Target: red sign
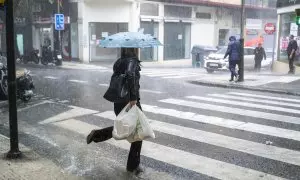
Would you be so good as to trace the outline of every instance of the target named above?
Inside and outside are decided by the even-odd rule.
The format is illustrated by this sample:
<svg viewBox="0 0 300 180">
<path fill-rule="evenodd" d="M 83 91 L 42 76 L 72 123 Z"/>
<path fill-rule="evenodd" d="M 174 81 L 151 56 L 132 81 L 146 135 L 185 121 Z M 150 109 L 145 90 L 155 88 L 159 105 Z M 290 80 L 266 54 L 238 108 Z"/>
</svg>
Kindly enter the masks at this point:
<svg viewBox="0 0 300 180">
<path fill-rule="evenodd" d="M 264 28 L 264 30 L 268 35 L 272 35 L 276 30 L 276 28 L 274 24 L 272 23 L 267 23 Z"/>
</svg>

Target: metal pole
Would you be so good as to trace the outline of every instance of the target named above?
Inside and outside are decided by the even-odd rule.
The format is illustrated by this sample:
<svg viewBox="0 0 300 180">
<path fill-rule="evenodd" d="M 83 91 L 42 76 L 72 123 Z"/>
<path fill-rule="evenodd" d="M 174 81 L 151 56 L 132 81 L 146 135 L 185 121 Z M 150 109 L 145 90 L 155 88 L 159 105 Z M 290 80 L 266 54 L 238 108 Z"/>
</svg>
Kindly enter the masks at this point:
<svg viewBox="0 0 300 180">
<path fill-rule="evenodd" d="M 62 49 L 61 44 L 61 33 L 59 29 L 58 34 L 58 44 L 59 48 L 58 46 L 59 49 L 58 49 L 60 53 Z M 57 13 L 60 14 L 60 0 L 57 0 Z"/>
<path fill-rule="evenodd" d="M 6 35 L 7 55 L 8 77 L 8 92 L 9 112 L 9 116 L 10 138 L 10 150 L 7 155 L 7 158 L 13 159 L 18 158 L 21 156 L 21 152 L 19 151 L 18 132 L 17 112 L 16 97 L 16 77 L 15 56 L 15 46 L 14 25 L 13 4 L 13 0 L 7 0 L 6 3 Z"/>
<path fill-rule="evenodd" d="M 241 82 L 244 81 L 244 30 L 245 14 L 245 0 L 241 0 L 241 27 L 240 36 L 241 52 L 241 58 L 239 66 L 239 80 L 237 80 Z"/>
</svg>

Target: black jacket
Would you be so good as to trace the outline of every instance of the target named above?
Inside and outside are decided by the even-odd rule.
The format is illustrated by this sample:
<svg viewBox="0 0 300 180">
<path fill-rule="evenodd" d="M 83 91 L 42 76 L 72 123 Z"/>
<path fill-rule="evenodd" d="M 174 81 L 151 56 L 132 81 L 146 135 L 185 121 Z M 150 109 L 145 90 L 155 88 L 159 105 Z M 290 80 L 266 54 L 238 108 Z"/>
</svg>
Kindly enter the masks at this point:
<svg viewBox="0 0 300 180">
<path fill-rule="evenodd" d="M 266 59 L 266 55 L 265 51 L 263 47 L 260 48 L 256 47 L 254 51 L 255 55 L 255 60 L 260 60 L 260 61 L 264 59 L 262 58 Z"/>
<path fill-rule="evenodd" d="M 140 86 L 139 82 L 140 80 L 140 69 L 141 71 L 139 59 L 135 57 L 124 57 L 126 58 L 121 58 L 116 61 L 113 67 L 113 69 L 114 73 L 121 74 L 125 74 L 127 78 L 128 85 L 129 87 L 130 101 L 139 100 L 140 96 L 139 92 Z"/>
</svg>

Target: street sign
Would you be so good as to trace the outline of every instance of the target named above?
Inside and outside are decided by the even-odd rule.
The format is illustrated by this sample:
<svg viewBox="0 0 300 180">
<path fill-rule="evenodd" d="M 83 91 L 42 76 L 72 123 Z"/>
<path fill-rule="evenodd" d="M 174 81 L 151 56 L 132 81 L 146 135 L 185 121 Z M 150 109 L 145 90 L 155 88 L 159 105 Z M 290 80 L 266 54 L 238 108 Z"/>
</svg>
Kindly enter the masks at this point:
<svg viewBox="0 0 300 180">
<path fill-rule="evenodd" d="M 64 14 L 55 14 L 55 29 L 59 31 L 64 30 Z"/>
<path fill-rule="evenodd" d="M 276 28 L 274 24 L 272 23 L 267 23 L 264 28 L 264 31 L 269 35 L 275 34 L 274 33 L 276 30 Z"/>
</svg>

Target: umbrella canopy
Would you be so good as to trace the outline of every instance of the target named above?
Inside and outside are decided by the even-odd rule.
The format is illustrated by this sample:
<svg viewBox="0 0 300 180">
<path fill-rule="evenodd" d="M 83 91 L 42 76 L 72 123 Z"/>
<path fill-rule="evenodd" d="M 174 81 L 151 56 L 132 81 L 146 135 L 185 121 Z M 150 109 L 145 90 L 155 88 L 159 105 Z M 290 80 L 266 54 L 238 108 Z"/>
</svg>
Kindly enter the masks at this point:
<svg viewBox="0 0 300 180">
<path fill-rule="evenodd" d="M 100 43 L 100 47 L 109 48 L 147 48 L 157 46 L 161 46 L 162 44 L 154 37 L 149 34 L 143 34 L 143 32 L 122 32 L 107 37 L 101 40 Z"/>
</svg>

